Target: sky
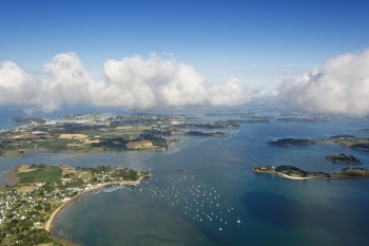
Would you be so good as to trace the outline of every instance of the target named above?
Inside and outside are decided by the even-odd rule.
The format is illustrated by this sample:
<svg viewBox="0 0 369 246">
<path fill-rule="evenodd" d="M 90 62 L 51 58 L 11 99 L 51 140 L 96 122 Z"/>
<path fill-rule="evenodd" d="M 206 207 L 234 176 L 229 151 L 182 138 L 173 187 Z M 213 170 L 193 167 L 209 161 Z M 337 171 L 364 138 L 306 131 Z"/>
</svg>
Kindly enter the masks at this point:
<svg viewBox="0 0 369 246">
<path fill-rule="evenodd" d="M 369 113 L 361 100 L 342 105 L 339 110 L 333 108 L 334 102 L 351 98 L 355 91 L 343 95 L 337 92 L 332 94 L 331 106 L 327 106 L 316 96 L 296 97 L 291 95 L 322 95 L 332 90 L 325 88 L 330 83 L 317 79 L 322 74 L 334 79 L 330 86 L 350 89 L 351 78 L 357 78 L 359 66 L 362 80 L 355 88 L 365 92 L 361 98 L 369 97 L 369 74 L 365 73 L 366 51 L 369 47 L 369 0 L 299 0 L 221 1 L 217 0 L 123 1 L 62 1 L 46 0 L 42 1 L 4 0 L 0 2 L 0 64 L 0 104 L 16 104 L 39 107 L 43 111 L 53 111 L 65 104 L 82 103 L 91 101 L 94 105 L 123 107 L 131 109 L 145 109 L 159 107 L 174 107 L 198 105 L 232 105 L 248 103 L 255 96 L 277 94 L 286 102 L 305 109 L 324 112 L 343 113 L 353 112 L 353 108 L 362 107 L 353 114 L 363 115 Z M 349 54 L 355 56 L 349 62 L 360 63 L 356 66 L 342 65 L 344 69 L 351 68 L 345 75 L 329 72 L 341 70 L 339 66 L 333 70 L 326 66 L 333 59 L 330 64 L 341 63 L 342 57 Z M 301 78 L 308 76 L 302 86 Z M 325 86 L 309 86 L 315 83 Z"/>
</svg>

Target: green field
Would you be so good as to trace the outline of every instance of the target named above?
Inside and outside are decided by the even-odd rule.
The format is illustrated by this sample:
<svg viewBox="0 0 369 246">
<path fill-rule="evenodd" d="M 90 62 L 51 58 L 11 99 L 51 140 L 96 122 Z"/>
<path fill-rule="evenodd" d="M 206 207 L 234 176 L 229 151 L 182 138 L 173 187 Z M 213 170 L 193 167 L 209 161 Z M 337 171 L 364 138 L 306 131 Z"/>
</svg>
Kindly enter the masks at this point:
<svg viewBox="0 0 369 246">
<path fill-rule="evenodd" d="M 50 167 L 40 168 L 30 172 L 26 172 L 20 173 L 17 174 L 17 178 L 19 179 L 20 183 L 44 182 L 55 182 L 60 180 L 61 178 L 61 171 L 59 171 L 57 167 L 52 166 L 48 166 Z"/>
</svg>

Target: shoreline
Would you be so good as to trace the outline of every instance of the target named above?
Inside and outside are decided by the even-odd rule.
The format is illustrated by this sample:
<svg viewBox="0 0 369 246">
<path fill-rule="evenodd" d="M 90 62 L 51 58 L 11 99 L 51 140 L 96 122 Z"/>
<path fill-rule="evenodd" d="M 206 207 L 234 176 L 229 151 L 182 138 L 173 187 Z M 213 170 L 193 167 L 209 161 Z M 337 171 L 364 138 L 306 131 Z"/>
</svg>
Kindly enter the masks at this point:
<svg viewBox="0 0 369 246">
<path fill-rule="evenodd" d="M 2 159 L 12 157 L 18 157 L 34 153 L 58 154 L 65 154 L 69 156 L 82 156 L 98 154 L 109 153 L 121 153 L 135 151 L 146 151 L 151 152 L 149 151 L 156 152 L 167 151 L 168 149 L 178 143 L 180 141 L 178 141 L 170 143 L 167 147 L 161 148 L 153 148 L 133 149 L 111 150 L 94 150 L 85 152 L 81 152 L 70 150 L 59 150 L 37 149 L 30 149 L 23 152 L 14 153 L 10 154 L 0 155 L 0 159 Z"/>
<path fill-rule="evenodd" d="M 319 176 L 315 176 L 301 177 L 295 177 L 280 173 L 276 173 L 279 175 L 280 175 L 285 178 L 293 180 L 306 180 L 315 178 L 319 178 Z"/>
<path fill-rule="evenodd" d="M 59 206 L 50 216 L 48 220 L 45 224 L 44 229 L 47 231 L 54 237 L 54 236 L 51 231 L 52 227 L 53 227 L 53 223 L 56 217 L 62 209 L 75 200 L 83 195 L 101 188 L 112 185 L 130 185 L 137 186 L 139 185 L 141 181 L 145 176 L 143 176 L 138 179 L 139 180 L 133 181 L 111 182 L 106 183 L 92 187 L 91 189 L 85 190 L 71 198 L 70 200 L 66 201 Z"/>
<path fill-rule="evenodd" d="M 307 172 L 291 166 L 281 166 L 286 167 L 292 169 L 296 172 L 296 168 L 299 173 L 295 176 L 293 172 L 291 176 L 283 172 L 278 172 L 274 169 L 269 169 L 259 170 L 254 168 L 250 168 L 255 172 L 258 173 L 274 175 L 278 175 L 284 178 L 295 180 L 304 180 L 316 178 L 335 179 L 358 180 L 369 179 L 369 169 L 361 168 L 350 168 L 348 167 L 341 170 L 342 171 L 328 173 L 320 172 Z M 298 175 L 301 174 L 301 176 Z"/>
<path fill-rule="evenodd" d="M 300 177 L 296 177 L 292 176 L 277 172 L 264 171 L 256 170 L 253 168 L 251 168 L 252 170 L 253 171 L 257 173 L 267 174 L 274 175 L 279 175 L 281 177 L 286 178 L 292 180 L 305 180 L 317 178 L 323 178 L 319 176 L 314 176 Z"/>
</svg>

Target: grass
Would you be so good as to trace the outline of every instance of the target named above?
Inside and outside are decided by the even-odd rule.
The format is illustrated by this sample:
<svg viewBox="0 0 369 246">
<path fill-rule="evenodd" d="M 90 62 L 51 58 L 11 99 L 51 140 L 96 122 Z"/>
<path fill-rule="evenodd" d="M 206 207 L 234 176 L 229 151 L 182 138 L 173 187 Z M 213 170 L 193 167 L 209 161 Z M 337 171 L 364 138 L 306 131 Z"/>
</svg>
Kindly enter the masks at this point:
<svg viewBox="0 0 369 246">
<path fill-rule="evenodd" d="M 81 155 L 94 154 L 109 151 L 126 151 L 125 142 L 134 141 L 139 138 L 141 133 L 144 133 L 143 126 L 152 124 L 151 119 L 144 124 L 140 126 L 133 124 L 123 126 L 115 127 L 108 126 L 96 128 L 94 127 L 80 127 L 68 129 L 68 127 L 61 131 L 57 128 L 53 127 L 42 131 L 49 133 L 48 138 L 44 138 L 32 135 L 31 130 L 26 134 L 34 136 L 30 139 L 23 139 L 21 138 L 13 139 L 12 136 L 20 136 L 24 134 L 10 132 L 5 134 L 0 133 L 1 138 L 0 158 L 12 156 L 19 156 L 27 153 L 31 151 L 60 152 L 65 152 L 70 154 Z M 163 149 L 168 147 L 173 142 L 170 140 L 159 139 L 151 139 L 155 147 L 145 149 Z M 60 134 L 83 134 L 87 138 L 79 139 L 59 139 Z M 102 140 L 99 144 L 89 142 L 94 140 Z M 118 138 L 122 140 L 119 145 L 114 143 Z"/>
<path fill-rule="evenodd" d="M 32 182 L 55 182 L 60 180 L 61 178 L 61 172 L 56 168 L 58 167 L 51 166 L 50 167 L 40 168 L 30 172 L 23 173 L 19 173 L 16 175 L 18 179 L 22 182 L 22 180 L 32 180 Z"/>
<path fill-rule="evenodd" d="M 81 179 L 87 181 L 85 182 L 89 182 L 91 180 L 92 176 L 90 172 L 82 172 L 79 177 Z"/>
</svg>

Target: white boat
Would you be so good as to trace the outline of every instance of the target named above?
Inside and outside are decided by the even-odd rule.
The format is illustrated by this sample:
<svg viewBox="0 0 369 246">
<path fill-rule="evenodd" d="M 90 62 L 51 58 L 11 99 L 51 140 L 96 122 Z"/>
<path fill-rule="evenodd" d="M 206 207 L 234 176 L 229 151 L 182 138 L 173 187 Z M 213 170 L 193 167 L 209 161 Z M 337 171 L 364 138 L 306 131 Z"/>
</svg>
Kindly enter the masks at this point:
<svg viewBox="0 0 369 246">
<path fill-rule="evenodd" d="M 238 216 L 237 223 L 241 223 L 241 221 L 239 217 Z"/>
</svg>

